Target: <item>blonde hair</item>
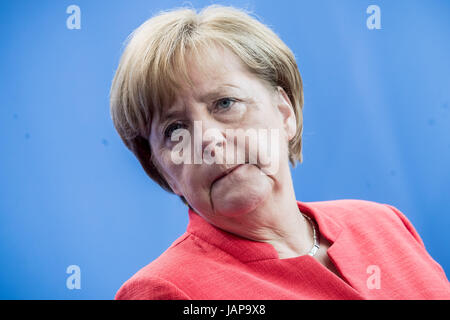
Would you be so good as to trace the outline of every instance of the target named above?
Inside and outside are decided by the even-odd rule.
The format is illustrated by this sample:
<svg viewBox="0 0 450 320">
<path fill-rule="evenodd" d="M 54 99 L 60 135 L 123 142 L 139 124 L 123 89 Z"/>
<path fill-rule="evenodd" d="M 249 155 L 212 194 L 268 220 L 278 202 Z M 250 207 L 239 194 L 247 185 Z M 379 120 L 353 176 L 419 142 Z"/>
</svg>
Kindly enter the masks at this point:
<svg viewBox="0 0 450 320">
<path fill-rule="evenodd" d="M 164 189 L 173 193 L 169 185 L 157 169 L 149 143 L 150 126 L 153 113 L 171 105 L 176 95 L 176 91 L 186 81 L 191 85 L 186 62 L 187 52 L 193 51 L 195 60 L 201 57 L 200 52 L 214 44 L 231 49 L 247 67 L 249 71 L 275 88 L 279 86 L 285 90 L 293 107 L 297 123 L 297 132 L 289 144 L 289 159 L 294 168 L 297 161 L 302 162 L 303 102 L 303 91 L 302 80 L 293 53 L 271 29 L 242 9 L 217 5 L 211 5 L 198 12 L 191 8 L 180 8 L 161 12 L 148 20 L 130 34 L 126 41 L 126 45 L 112 83 L 110 94 L 110 110 L 114 125 L 125 145 L 135 154 L 148 176 L 155 181 Z M 187 201 L 181 196 L 182 201 L 188 205 Z"/>
</svg>

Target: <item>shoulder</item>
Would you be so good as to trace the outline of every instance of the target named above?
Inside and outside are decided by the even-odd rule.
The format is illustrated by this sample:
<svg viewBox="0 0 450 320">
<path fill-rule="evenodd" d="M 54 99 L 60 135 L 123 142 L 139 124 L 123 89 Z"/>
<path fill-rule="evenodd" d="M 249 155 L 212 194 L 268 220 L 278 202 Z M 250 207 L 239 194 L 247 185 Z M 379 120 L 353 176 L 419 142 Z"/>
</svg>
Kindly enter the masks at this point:
<svg viewBox="0 0 450 320">
<path fill-rule="evenodd" d="M 117 300 L 187 300 L 191 298 L 175 285 L 164 279 L 152 276 L 134 276 L 125 282 L 117 292 L 115 298 Z"/>
<path fill-rule="evenodd" d="M 352 199 L 342 199 L 338 200 L 315 202 L 310 205 L 319 210 L 323 214 L 335 221 L 340 225 L 355 232 L 367 232 L 372 231 L 377 233 L 390 231 L 399 232 L 408 240 L 414 241 L 422 247 L 424 247 L 424 243 L 416 230 L 405 214 L 393 205 L 366 200 Z"/>
<path fill-rule="evenodd" d="M 191 299 L 187 295 L 172 282 L 165 277 L 166 272 L 176 272 L 176 270 L 172 270 L 174 265 L 182 265 L 182 259 L 179 254 L 174 253 L 177 249 L 190 235 L 184 234 L 173 242 L 171 246 L 156 259 L 142 268 L 123 284 L 117 292 L 115 296 L 115 300 L 180 300 Z"/>
<path fill-rule="evenodd" d="M 195 282 L 199 272 L 205 273 L 210 265 L 218 262 L 207 258 L 204 252 L 210 252 L 211 248 L 207 248 L 208 243 L 200 241 L 193 235 L 186 232 L 171 244 L 172 245 L 154 260 L 142 268 L 123 284 L 117 292 L 115 298 L 117 300 L 186 300 L 191 299 L 181 287 L 191 287 Z M 197 263 L 202 260 L 201 264 Z"/>
</svg>

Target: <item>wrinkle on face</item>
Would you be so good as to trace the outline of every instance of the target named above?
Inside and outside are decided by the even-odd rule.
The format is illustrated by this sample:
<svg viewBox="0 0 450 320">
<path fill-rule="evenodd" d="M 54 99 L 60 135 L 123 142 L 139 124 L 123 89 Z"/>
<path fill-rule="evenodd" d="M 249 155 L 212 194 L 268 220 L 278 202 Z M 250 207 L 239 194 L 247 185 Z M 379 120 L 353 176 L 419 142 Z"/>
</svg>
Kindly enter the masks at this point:
<svg viewBox="0 0 450 320">
<path fill-rule="evenodd" d="M 173 104 L 161 112 L 178 112 L 178 117 L 170 120 L 185 122 L 191 131 L 195 120 L 202 120 L 204 124 L 209 126 L 216 125 L 221 132 L 227 129 L 266 129 L 275 128 L 282 129 L 279 116 L 275 107 L 274 90 L 269 84 L 261 80 L 247 70 L 238 57 L 229 51 L 210 51 L 211 55 L 221 56 L 213 61 L 221 61 L 220 65 L 204 64 L 210 67 L 192 65 L 189 73 L 193 86 L 183 86 L 178 92 Z M 170 154 L 173 145 L 164 140 L 164 132 L 160 131 L 169 123 L 165 120 L 161 123 L 165 116 L 159 114 L 152 119 L 152 130 L 149 140 L 162 169 L 174 185 L 174 189 L 178 190 L 196 210 L 206 215 L 220 216 L 220 209 L 215 206 L 215 202 L 221 199 L 214 199 L 210 182 L 213 175 L 225 168 L 217 164 L 210 165 L 184 164 L 176 165 L 171 161 Z M 235 114 L 219 114 L 211 112 L 211 106 L 214 100 L 223 97 L 233 97 L 239 100 Z M 252 194 L 257 202 L 258 194 L 250 179 L 261 179 L 256 176 L 252 176 L 241 187 L 245 196 L 245 188 L 250 188 Z M 277 176 L 267 176 L 259 183 L 268 183 L 273 186 L 277 184 Z M 256 175 L 262 168 L 256 163 L 249 174 Z M 225 199 L 228 193 L 220 191 L 220 197 Z M 191 132 L 191 138 L 195 135 Z"/>
</svg>

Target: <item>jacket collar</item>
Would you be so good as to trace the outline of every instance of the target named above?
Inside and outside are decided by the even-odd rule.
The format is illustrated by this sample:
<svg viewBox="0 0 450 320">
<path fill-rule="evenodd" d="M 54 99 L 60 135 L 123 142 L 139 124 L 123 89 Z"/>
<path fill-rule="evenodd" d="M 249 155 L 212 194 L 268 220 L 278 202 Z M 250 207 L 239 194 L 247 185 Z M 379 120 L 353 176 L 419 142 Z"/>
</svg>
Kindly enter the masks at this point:
<svg viewBox="0 0 450 320">
<path fill-rule="evenodd" d="M 205 220 L 193 210 L 189 209 L 189 220 L 187 232 L 216 247 L 224 251 L 243 262 L 250 262 L 268 259 L 279 259 L 278 253 L 271 244 L 263 242 L 254 241 L 241 237 L 218 228 L 214 226 Z M 324 208 L 323 202 L 309 202 L 309 203 L 297 201 L 297 204 L 301 212 L 312 218 L 318 226 L 321 237 L 325 237 L 332 245 L 336 242 L 343 229 L 339 223 L 331 218 Z"/>
</svg>

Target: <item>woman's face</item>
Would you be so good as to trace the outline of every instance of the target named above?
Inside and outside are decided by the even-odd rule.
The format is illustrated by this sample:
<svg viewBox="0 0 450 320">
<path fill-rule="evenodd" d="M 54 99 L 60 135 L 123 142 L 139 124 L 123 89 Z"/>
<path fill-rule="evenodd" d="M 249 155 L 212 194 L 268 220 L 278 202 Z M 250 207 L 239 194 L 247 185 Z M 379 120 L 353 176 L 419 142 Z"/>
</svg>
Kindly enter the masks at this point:
<svg viewBox="0 0 450 320">
<path fill-rule="evenodd" d="M 195 63 L 189 64 L 189 75 L 193 82 L 192 89 L 186 86 L 178 92 L 174 104 L 165 108 L 162 114 L 156 114 L 152 120 L 150 138 L 150 145 L 155 157 L 155 164 L 176 194 L 182 195 L 195 210 L 208 221 L 217 224 L 223 218 L 231 218 L 248 213 L 256 208 L 274 192 L 282 187 L 286 179 L 290 179 L 288 156 L 288 141 L 295 135 L 296 129 L 295 115 L 286 93 L 280 88 L 274 89 L 248 71 L 238 58 L 229 50 L 214 48 L 212 52 L 220 63 L 204 63 L 201 69 L 196 67 Z M 176 133 L 182 133 L 182 138 L 172 139 Z"/>
</svg>

